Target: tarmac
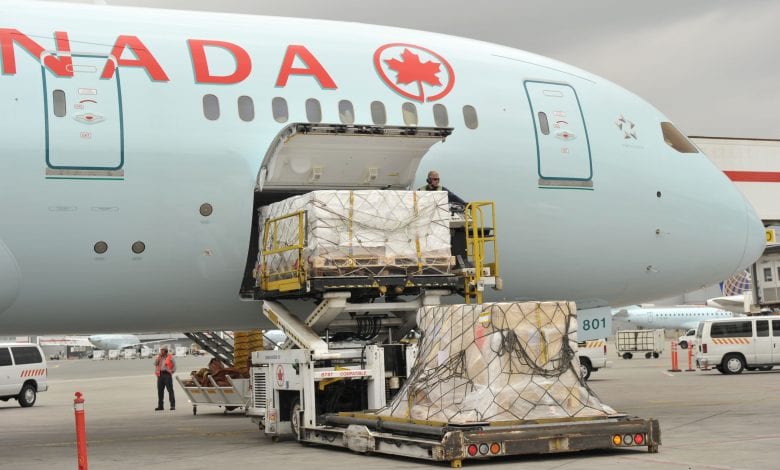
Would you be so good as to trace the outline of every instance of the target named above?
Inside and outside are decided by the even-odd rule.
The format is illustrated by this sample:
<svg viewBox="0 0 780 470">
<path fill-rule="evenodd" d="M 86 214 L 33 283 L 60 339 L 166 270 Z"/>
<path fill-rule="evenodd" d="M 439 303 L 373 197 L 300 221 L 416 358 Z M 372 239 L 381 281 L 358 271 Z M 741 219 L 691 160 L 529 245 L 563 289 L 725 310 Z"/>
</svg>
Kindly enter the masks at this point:
<svg viewBox="0 0 780 470">
<path fill-rule="evenodd" d="M 39 394 L 37 403 L 32 408 L 20 408 L 14 400 L 0 403 L 0 469 L 38 468 L 57 469 L 77 469 L 73 400 L 76 390 L 84 394 L 88 444 L 88 465 L 94 469 L 200 469 L 257 468 L 286 470 L 315 468 L 319 470 L 353 468 L 367 469 L 449 468 L 448 464 L 376 455 L 361 455 L 340 449 L 302 445 L 291 439 L 272 442 L 239 409 L 225 414 L 221 408 L 199 406 L 195 416 L 184 392 L 176 382 L 177 411 L 156 411 L 156 388 L 151 359 L 101 361 L 83 360 L 49 361 L 49 391 Z M 651 454 L 641 448 L 525 457 L 498 458 L 481 461 L 464 461 L 464 468 L 511 468 L 522 465 L 522 469 L 715 469 L 777 469 L 780 461 L 780 368 L 767 372 L 745 372 L 740 375 L 723 375 L 715 371 L 669 372 L 670 362 L 667 352 L 658 359 L 635 358 L 629 361 L 613 356 L 608 368 L 593 372 L 588 383 L 605 403 L 622 412 L 659 420 L 663 439 L 659 453 Z M 206 366 L 209 357 L 180 357 L 177 364 L 181 375 Z M 687 357 L 681 357 L 682 370 L 687 368 Z"/>
</svg>

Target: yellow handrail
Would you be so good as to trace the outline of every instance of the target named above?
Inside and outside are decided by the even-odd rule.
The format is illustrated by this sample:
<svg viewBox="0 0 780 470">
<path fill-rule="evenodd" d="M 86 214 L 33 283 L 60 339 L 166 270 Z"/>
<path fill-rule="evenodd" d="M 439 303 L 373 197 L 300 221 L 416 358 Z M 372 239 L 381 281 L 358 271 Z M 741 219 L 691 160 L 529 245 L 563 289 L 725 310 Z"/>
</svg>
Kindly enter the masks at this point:
<svg viewBox="0 0 780 470">
<path fill-rule="evenodd" d="M 496 240 L 496 228 L 495 205 L 493 201 L 478 201 L 467 203 L 464 214 L 465 222 L 467 256 L 471 259 L 474 267 L 473 273 L 469 273 L 465 279 L 465 300 L 468 305 L 473 297 L 478 304 L 482 304 L 482 293 L 484 289 L 482 277 L 499 277 L 498 254 L 498 248 Z M 493 259 L 487 261 L 488 251 L 492 251 Z M 491 234 L 486 235 L 486 228 L 492 228 Z"/>
<path fill-rule="evenodd" d="M 300 290 L 306 283 L 306 269 L 303 257 L 303 250 L 305 246 L 305 211 L 301 210 L 275 218 L 267 219 L 264 224 L 263 241 L 261 252 L 262 260 L 262 269 L 260 273 L 260 286 L 263 291 L 283 291 Z M 269 272 L 269 258 L 292 250 L 297 250 L 297 258 L 291 269 Z M 291 218 L 297 218 L 297 242 L 290 245 L 279 239 L 280 225 Z"/>
</svg>

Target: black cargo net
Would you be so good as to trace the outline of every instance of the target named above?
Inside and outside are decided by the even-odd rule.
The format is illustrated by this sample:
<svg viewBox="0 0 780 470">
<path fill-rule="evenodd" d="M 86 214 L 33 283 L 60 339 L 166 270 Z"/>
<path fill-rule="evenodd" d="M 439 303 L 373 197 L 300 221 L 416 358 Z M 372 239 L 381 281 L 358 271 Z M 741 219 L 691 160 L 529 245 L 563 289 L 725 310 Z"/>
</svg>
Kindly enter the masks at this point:
<svg viewBox="0 0 780 470">
<path fill-rule="evenodd" d="M 562 418 L 592 418 L 603 417 L 616 413 L 610 407 L 603 405 L 580 377 L 576 353 L 576 317 L 574 304 L 563 302 L 527 302 L 523 303 L 494 303 L 478 305 L 451 305 L 424 307 L 418 313 L 418 324 L 422 332 L 418 356 L 410 377 L 391 403 L 376 413 L 381 416 L 421 421 L 457 424 L 488 422 L 519 422 L 533 420 Z"/>
</svg>

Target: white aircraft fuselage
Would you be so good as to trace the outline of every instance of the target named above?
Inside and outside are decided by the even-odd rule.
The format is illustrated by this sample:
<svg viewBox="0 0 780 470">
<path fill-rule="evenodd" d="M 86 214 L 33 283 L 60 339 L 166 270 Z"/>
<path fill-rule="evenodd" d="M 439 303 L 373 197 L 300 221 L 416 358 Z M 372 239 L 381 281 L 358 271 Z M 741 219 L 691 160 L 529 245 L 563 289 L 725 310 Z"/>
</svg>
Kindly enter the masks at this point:
<svg viewBox="0 0 780 470">
<path fill-rule="evenodd" d="M 675 307 L 627 307 L 613 311 L 613 321 L 617 320 L 625 323 L 631 328 L 676 329 L 685 330 L 695 328 L 700 321 L 722 318 L 730 318 L 738 315 L 734 313 L 723 309 L 709 307 L 687 306 L 679 306 Z"/>
<path fill-rule="evenodd" d="M 387 126 L 452 128 L 451 134 L 401 174 L 383 173 L 382 162 L 370 164 L 393 189 L 416 188 L 431 168 L 439 171 L 445 185 L 466 200 L 495 200 L 504 291 L 490 294 L 489 299 L 569 299 L 582 308 L 636 303 L 679 293 L 724 279 L 753 262 L 763 250 L 763 224 L 739 192 L 701 152 L 684 153 L 663 141 L 674 133 L 663 113 L 615 84 L 569 65 L 508 47 L 437 34 L 352 23 L 143 9 L 12 2 L 0 4 L 0 266 L 0 330 L 7 334 L 71 332 L 176 331 L 249 328 L 260 324 L 260 303 L 241 300 L 240 289 L 256 253 L 250 252 L 255 194 L 268 149 L 281 130 L 294 123 L 349 124 L 351 107 L 354 123 L 378 127 L 371 106 L 384 105 Z M 329 153 L 314 151 L 290 164 L 290 171 L 312 176 L 318 167 L 327 178 Z M 345 180 L 342 187 L 371 188 Z M 213 209 L 209 215 L 201 215 L 205 203 Z M 296 190 L 319 189 L 302 183 Z"/>
</svg>

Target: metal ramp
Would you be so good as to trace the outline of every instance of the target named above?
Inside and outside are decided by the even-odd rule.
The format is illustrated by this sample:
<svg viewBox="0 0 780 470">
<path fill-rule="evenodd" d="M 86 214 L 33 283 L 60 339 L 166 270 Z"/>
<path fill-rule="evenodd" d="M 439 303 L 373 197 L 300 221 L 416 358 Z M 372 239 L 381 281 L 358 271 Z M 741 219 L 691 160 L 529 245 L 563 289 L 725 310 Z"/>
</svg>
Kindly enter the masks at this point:
<svg viewBox="0 0 780 470">
<path fill-rule="evenodd" d="M 206 331 L 204 332 L 185 332 L 184 335 L 193 341 L 206 351 L 223 362 L 226 366 L 231 367 L 234 365 L 234 350 L 232 334 L 222 332 Z M 226 336 L 224 338 L 220 335 Z"/>
</svg>

